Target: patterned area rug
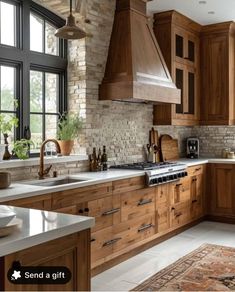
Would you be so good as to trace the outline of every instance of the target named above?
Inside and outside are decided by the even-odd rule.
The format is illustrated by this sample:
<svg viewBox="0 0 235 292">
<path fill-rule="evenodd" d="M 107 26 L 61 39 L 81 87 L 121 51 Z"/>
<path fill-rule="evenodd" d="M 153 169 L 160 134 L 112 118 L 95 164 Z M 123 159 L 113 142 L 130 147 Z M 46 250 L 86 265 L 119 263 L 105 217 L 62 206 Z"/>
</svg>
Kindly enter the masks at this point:
<svg viewBox="0 0 235 292">
<path fill-rule="evenodd" d="M 205 244 L 159 272 L 132 290 L 133 291 L 220 291 L 235 290 L 235 248 L 221 246 L 208 244 Z"/>
</svg>

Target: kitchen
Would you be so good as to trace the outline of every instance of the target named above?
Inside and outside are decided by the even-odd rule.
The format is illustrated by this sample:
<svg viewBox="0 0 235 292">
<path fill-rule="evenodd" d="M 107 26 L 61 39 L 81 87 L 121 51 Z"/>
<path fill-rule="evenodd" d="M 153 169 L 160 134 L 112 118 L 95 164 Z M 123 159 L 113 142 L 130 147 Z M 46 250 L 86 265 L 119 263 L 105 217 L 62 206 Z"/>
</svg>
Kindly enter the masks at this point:
<svg viewBox="0 0 235 292">
<path fill-rule="evenodd" d="M 0 264 L 1 268 L 0 285 L 1 290 L 127 290 L 175 290 L 180 284 L 180 290 L 224 290 L 231 286 L 233 277 L 234 217 L 234 110 L 235 86 L 234 82 L 235 50 L 234 4 L 232 0 L 226 0 L 226 4 L 213 0 L 201 1 L 125 0 L 41 1 L 25 1 L 3 0 L 1 4 L 0 54 L 1 78 L 1 114 L 12 121 L 10 130 L 1 127 L 1 150 L 6 159 L 0 162 L 2 177 L 0 181 L 6 189 L 0 190 L 0 201 L 2 205 L 13 206 L 20 227 L 11 234 L 0 239 Z M 23 269 L 31 266 L 68 266 L 73 279 L 64 284 L 37 283 L 28 285 L 13 283 L 6 276 L 8 270 L 18 261 Z M 203 252 L 206 257 L 185 270 L 187 280 L 181 273 L 177 274 L 178 280 L 170 279 L 163 283 L 163 274 L 169 276 L 170 271 L 177 272 L 181 264 Z M 144 168 L 142 163 L 133 170 L 133 163 L 148 161 L 152 163 L 162 160 L 177 160 L 176 163 Z M 75 141 L 70 155 L 64 151 L 62 142 L 70 133 Z M 78 28 L 62 28 L 70 10 L 75 17 Z M 199 268 L 200 263 L 214 267 L 206 278 Z M 219 273 L 221 258 L 228 267 L 225 273 Z M 66 127 L 71 122 L 77 130 L 71 134 Z M 220 253 L 220 260 L 211 265 L 210 260 Z M 191 276 L 196 270 L 200 272 L 197 281 Z M 68 25 L 73 26 L 73 18 L 70 14 Z M 162 141 L 169 145 L 164 153 Z M 103 172 L 107 165 L 116 167 Z M 128 164 L 131 169 L 123 169 L 123 164 Z M 230 260 L 226 258 L 226 253 L 231 254 Z M 45 255 L 41 256 L 41 250 L 45 251 Z M 64 120 L 65 111 L 69 113 Z"/>
</svg>

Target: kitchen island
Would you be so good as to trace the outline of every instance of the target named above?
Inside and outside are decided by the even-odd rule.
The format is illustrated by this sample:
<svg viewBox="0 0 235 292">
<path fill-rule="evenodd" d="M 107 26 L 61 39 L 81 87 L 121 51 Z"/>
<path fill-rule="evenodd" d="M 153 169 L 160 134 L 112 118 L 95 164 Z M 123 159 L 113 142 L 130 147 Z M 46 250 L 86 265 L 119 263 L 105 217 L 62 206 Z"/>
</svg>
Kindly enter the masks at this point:
<svg viewBox="0 0 235 292">
<path fill-rule="evenodd" d="M 10 235 L 0 239 L 0 290 L 15 291 L 28 291 L 37 290 L 46 291 L 51 290 L 55 291 L 62 290 L 76 291 L 81 290 L 90 290 L 90 228 L 94 226 L 94 219 L 90 217 L 77 216 L 58 213 L 25 208 L 11 207 L 16 214 L 16 218 L 21 220 L 21 227 L 16 230 Z M 71 273 L 71 279 L 65 284 L 58 284 L 55 280 L 55 284 L 14 284 L 9 281 L 7 274 L 9 270 L 15 264 L 25 267 L 62 267 L 66 267 Z"/>
</svg>

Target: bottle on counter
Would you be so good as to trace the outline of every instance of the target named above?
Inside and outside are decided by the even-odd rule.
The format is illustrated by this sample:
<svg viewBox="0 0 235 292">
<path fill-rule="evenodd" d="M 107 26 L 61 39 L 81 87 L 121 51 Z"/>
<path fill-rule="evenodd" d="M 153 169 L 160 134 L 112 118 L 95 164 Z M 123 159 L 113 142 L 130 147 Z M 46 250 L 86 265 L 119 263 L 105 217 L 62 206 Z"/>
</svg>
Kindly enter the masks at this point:
<svg viewBox="0 0 235 292">
<path fill-rule="evenodd" d="M 97 160 L 96 149 L 94 146 L 92 156 L 92 171 L 97 171 Z"/>
<path fill-rule="evenodd" d="M 102 170 L 102 156 L 100 147 L 98 151 L 97 166 L 97 170 L 100 171 Z"/>
<path fill-rule="evenodd" d="M 103 146 L 103 152 L 101 160 L 102 164 L 102 169 L 103 171 L 107 171 L 108 170 L 108 166 L 107 161 L 108 160 L 106 150 L 106 146 Z"/>
</svg>

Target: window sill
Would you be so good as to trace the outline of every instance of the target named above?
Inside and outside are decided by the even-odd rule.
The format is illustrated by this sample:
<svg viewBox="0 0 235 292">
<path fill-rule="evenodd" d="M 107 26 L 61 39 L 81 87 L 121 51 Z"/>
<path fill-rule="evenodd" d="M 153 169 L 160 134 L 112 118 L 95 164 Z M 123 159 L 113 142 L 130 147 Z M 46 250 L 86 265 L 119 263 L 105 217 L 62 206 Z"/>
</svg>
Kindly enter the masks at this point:
<svg viewBox="0 0 235 292">
<path fill-rule="evenodd" d="M 1 161 L 0 164 L 0 169 L 5 169 L 21 167 L 35 166 L 39 165 L 39 158 L 29 158 L 31 159 L 23 160 L 18 160 L 20 159 L 15 160 Z M 89 156 L 80 154 L 80 155 L 61 156 L 45 157 L 44 158 L 45 164 L 51 164 L 60 163 L 73 162 L 84 161 L 88 160 L 88 157 Z"/>
</svg>

